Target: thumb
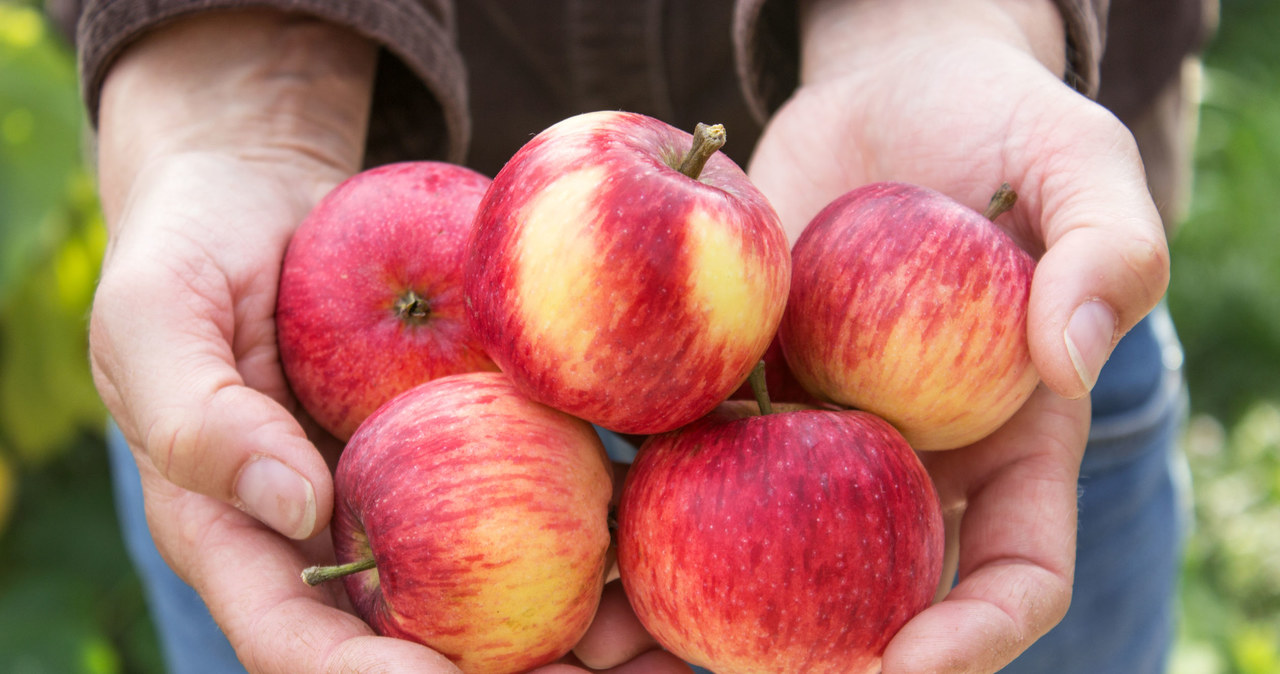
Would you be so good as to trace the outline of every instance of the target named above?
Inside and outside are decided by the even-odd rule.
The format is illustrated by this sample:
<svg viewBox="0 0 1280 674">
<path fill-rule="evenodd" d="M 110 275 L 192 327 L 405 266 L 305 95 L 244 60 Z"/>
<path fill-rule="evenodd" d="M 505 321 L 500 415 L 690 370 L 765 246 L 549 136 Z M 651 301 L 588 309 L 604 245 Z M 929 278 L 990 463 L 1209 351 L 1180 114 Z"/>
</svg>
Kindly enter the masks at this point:
<svg viewBox="0 0 1280 674">
<path fill-rule="evenodd" d="M 229 305 L 198 292 L 193 286 L 171 278 L 160 278 L 164 265 L 150 265 L 150 270 L 102 275 L 90 323 L 91 359 L 96 383 L 105 403 L 131 444 L 149 458 L 160 474 L 177 486 L 230 503 L 284 535 L 296 539 L 308 538 L 325 527 L 332 506 L 332 480 L 326 463 L 291 412 L 267 394 L 248 386 L 238 368 L 230 337 L 245 327 L 236 325 Z"/>
<path fill-rule="evenodd" d="M 1029 350 L 1043 381 L 1055 392 L 1070 399 L 1088 395 L 1118 340 L 1156 306 L 1165 293 L 1169 279 L 1169 253 L 1164 226 L 1149 193 L 1136 147 L 1126 130 L 1121 140 L 1108 143 L 1076 139 L 1082 146 L 1104 144 L 1099 148 L 1077 147 L 1072 151 L 1100 159 L 1078 164 L 1078 170 L 1063 172 L 1043 185 L 1041 196 L 1045 251 L 1037 265 L 1033 279 L 1028 312 Z"/>
</svg>

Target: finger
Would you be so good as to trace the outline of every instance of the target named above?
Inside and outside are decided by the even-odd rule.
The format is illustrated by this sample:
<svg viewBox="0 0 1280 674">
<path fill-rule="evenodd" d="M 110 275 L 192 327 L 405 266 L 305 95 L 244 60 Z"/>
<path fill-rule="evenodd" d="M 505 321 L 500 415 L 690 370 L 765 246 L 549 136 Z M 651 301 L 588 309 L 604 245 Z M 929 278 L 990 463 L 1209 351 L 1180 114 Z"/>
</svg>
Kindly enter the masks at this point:
<svg viewBox="0 0 1280 674">
<path fill-rule="evenodd" d="M 443 656 L 413 642 L 376 636 L 368 625 L 355 616 L 335 607 L 336 599 L 344 591 L 339 583 L 309 588 L 298 575 L 309 562 L 301 549 L 246 515 L 208 497 L 176 488 L 145 462 L 140 465 L 146 497 L 148 521 L 159 550 L 175 571 L 198 591 L 249 672 L 266 674 L 304 672 L 413 672 L 456 674 L 459 670 Z M 312 548 L 323 548 L 318 542 L 309 542 Z"/>
<path fill-rule="evenodd" d="M 591 626 L 575 648 L 574 653 L 583 664 L 593 669 L 606 669 L 630 661 L 646 651 L 660 648 L 657 642 L 644 628 L 632 610 L 626 597 L 621 581 L 612 581 L 605 586 L 596 616 Z"/>
<path fill-rule="evenodd" d="M 1061 620 L 1070 602 L 1074 565 L 1078 469 L 1089 430 L 1089 401 L 1069 400 L 1041 387 L 1011 421 L 976 446 L 925 457 L 945 504 L 963 500 L 966 505 L 959 532 L 958 582 L 943 600 L 916 616 L 895 636 L 884 653 L 884 672 L 993 672 L 1005 665 Z"/>
<path fill-rule="evenodd" d="M 161 474 L 178 486 L 237 506 L 290 538 L 307 538 L 326 525 L 333 497 L 329 469 L 292 415 L 271 397 L 244 384 L 231 344 L 237 329 L 230 298 L 218 297 L 217 281 L 187 282 L 152 260 L 117 259 L 109 272 L 104 272 L 95 300 L 90 329 L 91 350 L 96 384 L 129 441 L 143 448 Z"/>
<path fill-rule="evenodd" d="M 660 650 L 649 650 L 629 661 L 607 669 L 584 669 L 584 665 L 575 657 L 569 656 L 560 662 L 533 670 L 534 674 L 582 674 L 588 671 L 613 674 L 689 674 L 692 670 L 689 664 L 668 652 Z"/>
<path fill-rule="evenodd" d="M 1038 262 L 1032 285 L 1028 318 L 1030 352 L 1044 382 L 1061 395 L 1075 399 L 1086 395 L 1096 382 L 1102 367 L 1118 340 L 1157 304 L 1165 292 L 1169 278 L 1169 254 L 1164 226 L 1150 195 L 1135 141 L 1113 116 L 1092 105 L 1081 116 L 1074 133 L 1046 134 L 1046 146 L 1033 151 L 1045 164 L 1035 172 L 1044 176 L 1039 188 L 1042 237 L 1047 250 Z"/>
</svg>

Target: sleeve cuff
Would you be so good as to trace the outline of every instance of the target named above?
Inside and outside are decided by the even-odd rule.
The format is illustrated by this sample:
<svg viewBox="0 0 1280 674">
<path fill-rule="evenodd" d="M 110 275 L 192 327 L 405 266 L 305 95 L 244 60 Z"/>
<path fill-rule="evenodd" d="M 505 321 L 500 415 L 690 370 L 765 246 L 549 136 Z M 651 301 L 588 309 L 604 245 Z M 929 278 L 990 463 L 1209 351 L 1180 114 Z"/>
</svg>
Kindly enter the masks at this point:
<svg viewBox="0 0 1280 674">
<path fill-rule="evenodd" d="M 1066 57 L 1067 67 L 1064 80 L 1067 84 L 1089 98 L 1096 99 L 1100 81 L 1100 67 L 1106 35 L 1106 22 L 1109 0 L 1055 0 L 1063 18 L 1066 35 L 1067 50 Z"/>
<path fill-rule="evenodd" d="M 95 0 L 85 3 L 77 28 L 81 90 L 90 120 L 96 127 L 102 82 L 115 58 L 135 39 L 166 22 L 200 12 L 231 9 L 264 8 L 308 14 L 347 27 L 382 45 L 370 122 L 367 164 L 374 165 L 401 159 L 430 158 L 461 162 L 465 156 L 470 135 L 464 65 L 455 45 L 451 9 L 412 0 L 384 0 L 377 2 L 334 2 L 326 0 L 178 0 L 160 3 L 153 0 Z"/>
</svg>

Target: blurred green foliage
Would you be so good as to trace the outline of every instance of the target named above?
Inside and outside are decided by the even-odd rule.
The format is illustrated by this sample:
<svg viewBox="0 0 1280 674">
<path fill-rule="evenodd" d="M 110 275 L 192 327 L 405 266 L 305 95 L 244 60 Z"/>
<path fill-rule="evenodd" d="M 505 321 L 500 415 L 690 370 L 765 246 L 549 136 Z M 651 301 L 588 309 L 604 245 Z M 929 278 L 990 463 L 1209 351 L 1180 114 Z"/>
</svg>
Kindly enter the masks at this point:
<svg viewBox="0 0 1280 674">
<path fill-rule="evenodd" d="M 1197 410 L 1214 415 L 1230 425 L 1246 413 L 1257 398 L 1280 399 L 1280 292 L 1280 260 L 1275 243 L 1280 227 L 1280 53 L 1280 4 L 1273 0 L 1223 0 L 1220 28 L 1206 55 L 1203 101 L 1201 106 L 1194 192 L 1189 216 L 1172 239 L 1173 267 L 1169 303 L 1186 346 L 1187 370 Z"/>
<path fill-rule="evenodd" d="M 85 321 L 105 239 L 85 155 L 84 124 L 70 51 L 45 22 L 34 1 L 0 0 L 0 626 L 0 672 L 114 673 L 162 671 L 141 591 L 118 537 L 100 436 L 104 414 L 92 388 L 86 357 Z M 1174 271 L 1168 301 L 1184 342 L 1194 413 L 1185 438 L 1195 489 L 1195 521 L 1186 556 L 1179 641 L 1172 668 L 1175 674 L 1280 674 L 1280 292 L 1280 250 L 1274 244 L 1280 222 L 1280 82 L 1280 3 L 1273 0 L 1223 0 L 1221 27 L 1206 56 L 1205 82 L 1191 211 L 1172 241 Z"/>
<path fill-rule="evenodd" d="M 70 442 L 80 427 L 101 424 L 104 412 L 88 377 L 84 323 L 105 239 L 98 212 L 93 183 L 86 170 L 82 147 L 84 124 L 76 86 L 76 71 L 64 45 L 52 36 L 42 14 L 26 5 L 0 4 L 0 430 L 0 445 L 28 462 L 37 461 Z"/>
<path fill-rule="evenodd" d="M 158 653 L 139 584 L 128 563 L 115 521 L 101 436 L 106 414 L 93 388 L 87 361 L 86 319 L 106 239 L 82 141 L 85 128 L 74 63 L 66 44 L 53 34 L 42 13 L 29 3 L 0 2 L 0 627 L 0 672 L 111 674 L 160 671 Z"/>
<path fill-rule="evenodd" d="M 1280 674 L 1280 292 L 1280 188 L 1280 4 L 1272 0 L 1223 0 L 1220 27 L 1206 54 L 1191 212 L 1171 240 L 1173 271 L 1168 301 L 1185 347 L 1193 417 L 1186 434 L 1186 449 L 1193 477 L 1194 523 L 1185 558 L 1180 636 L 1173 668 L 1175 674 Z"/>
</svg>

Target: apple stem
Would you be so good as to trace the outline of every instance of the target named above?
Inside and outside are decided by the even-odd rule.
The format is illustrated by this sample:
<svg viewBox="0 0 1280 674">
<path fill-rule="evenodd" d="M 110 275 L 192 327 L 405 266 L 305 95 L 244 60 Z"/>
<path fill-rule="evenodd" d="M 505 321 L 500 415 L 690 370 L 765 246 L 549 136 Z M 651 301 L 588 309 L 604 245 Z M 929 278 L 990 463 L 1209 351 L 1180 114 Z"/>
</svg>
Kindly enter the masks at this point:
<svg viewBox="0 0 1280 674">
<path fill-rule="evenodd" d="M 758 405 L 759 409 L 761 415 L 767 415 L 773 412 L 771 401 L 767 391 L 765 371 L 765 364 L 762 359 L 753 368 L 748 378 L 749 383 Z"/>
<path fill-rule="evenodd" d="M 430 304 L 413 290 L 408 290 L 395 301 L 393 308 L 397 316 L 404 321 L 416 325 L 422 324 L 429 318 L 431 311 Z"/>
<path fill-rule="evenodd" d="M 1017 200 L 1017 195 L 1008 182 L 1002 184 L 992 197 L 986 209 L 983 214 L 986 218 L 993 221 L 1002 214 L 1008 211 L 1013 207 Z"/>
<path fill-rule="evenodd" d="M 374 558 L 367 558 L 344 564 L 329 566 L 314 566 L 304 569 L 301 574 L 302 580 L 310 586 L 315 586 L 322 583 L 377 567 Z"/>
<path fill-rule="evenodd" d="M 709 125 L 698 122 L 693 133 L 692 145 L 689 151 L 684 157 L 678 168 L 680 172 L 693 179 L 698 179 L 706 163 L 714 153 L 718 151 L 725 144 L 726 138 L 725 130 L 722 124 Z"/>
</svg>

